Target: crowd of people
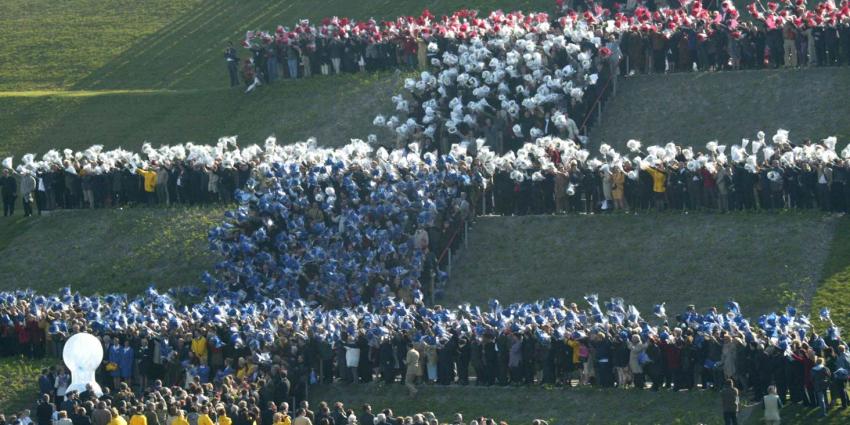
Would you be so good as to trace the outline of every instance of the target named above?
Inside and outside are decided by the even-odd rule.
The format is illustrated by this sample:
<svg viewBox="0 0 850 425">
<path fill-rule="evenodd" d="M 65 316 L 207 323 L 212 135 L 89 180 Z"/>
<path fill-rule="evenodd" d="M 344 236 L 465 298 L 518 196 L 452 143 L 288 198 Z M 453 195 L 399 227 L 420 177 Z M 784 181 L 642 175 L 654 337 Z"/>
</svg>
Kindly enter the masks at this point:
<svg viewBox="0 0 850 425">
<path fill-rule="evenodd" d="M 518 151 L 512 166 L 497 167 L 490 188 L 483 196 L 495 213 L 504 215 L 525 214 L 580 213 L 662 211 L 769 211 L 818 209 L 825 212 L 847 213 L 850 206 L 850 161 L 850 148 L 836 152 L 836 139 L 831 137 L 816 143 L 808 139 L 792 142 L 787 131 L 781 129 L 767 141 L 763 132 L 758 132 L 753 140 L 745 139 L 729 148 L 714 141 L 707 143 L 704 150 L 670 143 L 664 146 L 643 147 L 638 140 L 629 140 L 623 154 L 603 143 L 599 149 L 601 159 L 587 159 L 587 151 L 570 152 L 561 140 L 542 138 L 534 145 L 527 145 Z"/>
<path fill-rule="evenodd" d="M 84 330 L 101 338 L 106 356 L 97 381 L 110 384 L 106 394 L 61 392 L 68 372 L 45 373 L 39 425 L 89 425 L 147 424 L 178 425 L 287 424 L 290 406 L 298 406 L 291 423 L 352 423 L 345 410 L 310 412 L 305 393 L 310 385 L 340 381 L 404 384 L 413 396 L 421 383 L 472 385 L 585 385 L 655 390 L 736 387 L 757 399 L 766 396 L 827 408 L 837 401 L 848 404 L 845 388 L 850 356 L 826 309 L 820 313 L 826 330 L 818 335 L 807 318 L 792 308 L 748 321 L 736 303 L 699 313 L 694 306 L 669 319 L 660 303 L 649 318 L 617 298 L 601 304 L 597 296 L 587 296 L 585 308 L 559 299 L 503 306 L 494 300 L 486 309 L 466 305 L 450 310 L 434 303 L 443 251 L 458 243 L 458 230 L 480 213 L 509 214 L 657 210 L 715 210 L 813 208 L 844 213 L 850 205 L 848 178 L 850 147 L 838 152 L 835 139 L 794 141 L 785 129 L 728 147 L 713 140 L 702 150 L 675 145 L 645 146 L 631 139 L 622 153 L 604 143 L 593 158 L 573 117 L 583 117 L 606 91 L 636 33 L 670 35 L 696 33 L 697 43 L 707 43 L 702 31 L 736 32 L 738 12 L 726 1 L 713 13 L 696 3 L 678 8 L 633 7 L 627 14 L 594 7 L 552 18 L 543 13 L 495 12 L 484 18 L 469 10 L 438 19 L 428 13 L 387 23 L 328 19 L 318 29 L 303 21 L 293 29 L 249 33 L 245 43 L 253 52 L 251 86 L 280 77 L 284 58 L 288 75 L 381 69 L 402 64 L 427 68 L 394 99 L 398 116 L 376 117 L 374 124 L 395 131 L 394 148 L 379 147 L 375 136 L 334 149 L 318 147 L 314 140 L 280 147 L 272 137 L 262 146 L 239 147 L 235 138 L 223 138 L 215 145 L 143 146 L 140 153 L 94 146 L 81 152 L 66 150 L 3 160 L 0 185 L 5 215 L 12 215 L 19 195 L 27 215 L 57 208 L 95 208 L 136 204 L 234 202 L 237 206 L 209 233 L 210 248 L 223 258 L 202 280 L 206 290 L 190 291 L 194 302 L 182 304 L 152 289 L 135 299 L 125 295 L 85 296 L 66 289 L 52 297 L 21 291 L 0 294 L 0 355 L 58 356 L 67 337 Z M 780 26 L 801 19 L 840 30 L 848 18 L 846 2 L 841 8 L 819 6 L 815 15 L 769 7 L 757 18 Z M 240 63 L 234 47 L 225 52 L 231 70 Z M 698 68 L 712 67 L 700 58 L 710 47 L 696 47 Z M 373 423 L 404 423 L 386 413 Z M 662 59 L 669 71 L 673 50 L 667 46 Z M 64 415 L 52 418 L 59 397 Z M 408 423 L 433 423 L 422 415 Z"/>
<path fill-rule="evenodd" d="M 152 148 L 149 144 L 144 144 L 140 153 L 133 153 L 122 149 L 104 150 L 103 145 L 96 145 L 82 151 L 66 149 L 62 152 L 50 149 L 39 161 L 34 154 L 22 155 L 20 164 L 14 167 L 12 156 L 3 160 L 0 181 L 5 216 L 13 215 L 19 198 L 23 206 L 25 215 L 63 209 L 124 207 L 130 205 L 167 205 L 178 204 L 191 205 L 232 202 L 235 190 L 243 187 L 251 174 L 254 156 L 248 149 L 243 157 L 240 150 L 229 152 L 227 157 L 217 154 L 236 144 L 236 137 L 221 139 L 216 146 L 194 146 L 190 143 L 173 147 Z"/>
<path fill-rule="evenodd" d="M 262 146 L 238 147 L 234 139 L 224 139 L 214 146 L 188 144 L 153 148 L 145 146 L 141 155 L 121 150 L 103 152 L 98 146 L 79 153 L 67 151 L 66 156 L 80 159 L 84 171 L 102 167 L 111 176 L 131 176 L 144 185 L 150 203 L 165 191 L 165 203 L 170 199 L 167 185 L 158 185 L 158 164 L 178 164 L 177 169 L 214 170 L 230 170 L 233 181 L 226 191 L 209 192 L 234 201 L 238 208 L 226 213 L 224 222 L 209 232 L 210 248 L 223 257 L 212 274 L 205 274 L 204 282 L 213 293 L 242 292 L 318 302 L 331 307 L 357 305 L 391 294 L 409 303 L 419 299 L 432 300 L 444 275 L 439 270 L 444 251 L 462 241 L 456 235 L 478 214 L 543 214 L 573 212 L 588 213 L 615 211 L 776 210 L 818 208 L 827 212 L 846 212 L 850 204 L 848 178 L 849 147 L 838 151 L 836 138 L 828 138 L 818 143 L 793 141 L 788 131 L 779 130 L 770 138 L 760 131 L 755 138 L 728 147 L 712 140 L 702 150 L 672 144 L 644 147 L 639 141 L 629 140 L 623 154 L 606 144 L 600 145 L 598 158 L 573 141 L 545 136 L 499 156 L 484 138 L 452 145 L 446 153 L 424 151 L 417 142 L 391 150 L 358 140 L 338 149 L 318 147 L 313 140 L 280 147 L 272 137 Z M 57 158 L 52 150 L 39 162 L 30 154 L 13 171 L 25 177 L 38 177 L 31 189 L 47 191 L 43 175 L 74 160 Z M 12 170 L 12 157 L 3 161 L 6 175 Z M 178 178 L 175 187 L 185 187 L 186 182 Z"/>
<path fill-rule="evenodd" d="M 282 406 L 303 406 L 309 386 L 338 382 L 404 385 L 413 396 L 421 385 L 527 385 L 616 387 L 643 390 L 721 390 L 728 381 L 754 401 L 773 394 L 781 401 L 817 407 L 824 413 L 837 404 L 847 407 L 846 381 L 850 367 L 850 354 L 826 307 L 819 312 L 821 333 L 814 332 L 814 323 L 792 307 L 749 320 L 735 301 L 700 311 L 694 305 L 668 318 L 664 303 L 657 304 L 647 316 L 617 297 L 606 301 L 590 294 L 579 304 L 559 299 L 504 305 L 493 299 L 484 309 L 466 304 L 451 310 L 438 305 L 427 307 L 420 301 L 409 304 L 389 296 L 370 305 L 331 310 L 297 300 L 292 302 L 234 293 L 232 298 L 213 296 L 181 305 L 152 289 L 136 299 L 118 295 L 84 296 L 67 289 L 52 297 L 25 291 L 0 294 L 0 351 L 1 355 L 58 356 L 68 336 L 86 331 L 100 338 L 106 355 L 95 376 L 106 388 L 100 401 L 111 401 L 121 415 L 156 410 L 185 410 L 185 414 L 221 413 L 221 401 L 229 418 L 270 423 L 276 411 L 289 412 Z M 59 398 L 69 416 L 100 395 L 93 388 L 81 393 L 67 393 L 68 372 L 58 367 L 38 381 L 46 402 Z"/>
<path fill-rule="evenodd" d="M 461 240 L 453 235 L 474 216 L 472 201 L 483 182 L 481 174 L 474 170 L 472 158 L 422 152 L 416 143 L 398 150 L 375 149 L 365 142 L 355 141 L 341 149 L 321 149 L 309 141 L 283 147 L 267 144 L 263 152 L 265 160 L 257 165 L 256 179 L 250 179 L 245 189 L 237 192 L 238 209 L 226 214 L 226 222 L 210 231 L 211 247 L 225 258 L 216 265 L 217 277 L 208 276 L 208 283 L 214 291 L 244 290 L 250 295 L 258 293 L 319 302 L 327 306 L 345 306 L 367 303 L 387 292 L 408 302 L 425 297 L 431 301 L 439 278 L 438 258 L 445 248 Z"/>
<path fill-rule="evenodd" d="M 747 4 L 746 16 L 742 16 L 732 1 L 629 1 L 623 4 L 608 0 L 599 3 L 558 1 L 554 15 L 492 12 L 489 16 L 479 17 L 476 11 L 463 10 L 437 18 L 426 9 L 419 17 L 407 16 L 381 22 L 372 19 L 361 21 L 345 18 L 324 18 L 318 26 L 303 18 L 294 26 L 278 26 L 274 32 L 248 31 L 242 43 L 252 54 L 242 62 L 232 42 L 224 52 L 232 86 L 239 84 L 240 76 L 250 91 L 259 83 L 270 83 L 278 79 L 392 69 L 426 69 L 442 54 L 461 44 L 473 44 L 476 40 L 488 44 L 492 38 L 508 37 L 515 40 L 525 36 L 524 31 L 539 31 L 540 25 L 533 29 L 535 21 L 547 24 L 542 33 L 561 35 L 572 26 L 581 26 L 591 31 L 597 40 L 591 50 L 595 57 L 603 46 L 626 59 L 619 66 L 623 73 L 657 73 L 698 70 L 703 71 L 815 66 L 850 65 L 850 2 L 825 1 L 812 5 L 803 0 Z M 538 48 L 537 52 L 551 58 L 550 53 Z"/>
</svg>

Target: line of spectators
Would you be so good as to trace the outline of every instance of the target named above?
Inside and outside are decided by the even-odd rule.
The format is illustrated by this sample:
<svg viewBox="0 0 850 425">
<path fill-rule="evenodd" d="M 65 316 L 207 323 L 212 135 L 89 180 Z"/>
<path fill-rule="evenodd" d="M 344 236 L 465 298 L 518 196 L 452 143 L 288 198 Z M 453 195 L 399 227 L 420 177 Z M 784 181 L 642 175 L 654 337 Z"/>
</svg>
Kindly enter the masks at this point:
<svg viewBox="0 0 850 425">
<path fill-rule="evenodd" d="M 780 400 L 817 407 L 823 412 L 837 403 L 847 406 L 846 386 L 850 354 L 827 309 L 820 310 L 821 333 L 814 332 L 811 320 L 792 307 L 748 320 L 736 302 L 727 303 L 724 310 L 712 307 L 701 312 L 691 305 L 674 317 L 668 317 L 664 304 L 657 304 L 648 317 L 618 297 L 604 303 L 595 295 L 586 295 L 584 307 L 558 299 L 503 306 L 494 299 L 486 309 L 465 305 L 456 309 L 428 308 L 419 303 L 409 305 L 387 298 L 371 307 L 331 310 L 310 307 L 299 301 L 290 303 L 209 297 L 204 301 L 182 305 L 152 290 L 132 300 L 122 296 L 86 297 L 66 290 L 48 298 L 28 292 L 2 294 L 0 334 L 3 338 L 0 355 L 19 355 L 26 347 L 49 356 L 57 355 L 68 336 L 86 330 L 101 339 L 106 356 L 95 376 L 114 390 L 105 392 L 114 399 L 133 388 L 149 396 L 167 387 L 180 386 L 194 400 L 238 394 L 251 399 L 254 389 L 261 395 L 252 403 L 262 410 L 270 402 L 300 404 L 307 396 L 307 387 L 337 382 L 366 383 L 380 380 L 388 385 L 405 385 L 412 396 L 418 392 L 417 385 L 539 385 L 612 387 L 659 390 L 719 389 L 728 380 L 753 400 L 761 400 L 773 385 Z M 42 392 L 58 397 L 68 380 L 67 373 L 59 371 L 40 381 Z M 41 332 L 42 338 L 21 345 L 20 336 L 29 331 Z"/>
</svg>

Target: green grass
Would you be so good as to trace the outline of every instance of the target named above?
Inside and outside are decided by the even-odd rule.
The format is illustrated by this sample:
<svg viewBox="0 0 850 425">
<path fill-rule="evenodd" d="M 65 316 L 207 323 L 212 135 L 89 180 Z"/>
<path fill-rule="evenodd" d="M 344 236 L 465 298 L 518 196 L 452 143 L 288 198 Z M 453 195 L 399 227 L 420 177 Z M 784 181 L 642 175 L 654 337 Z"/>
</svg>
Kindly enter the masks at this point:
<svg viewBox="0 0 850 425">
<path fill-rule="evenodd" d="M 210 88 L 226 84 L 226 76 L 222 55 L 227 40 L 241 40 L 246 30 L 259 29 L 273 30 L 278 24 L 293 25 L 299 18 L 310 18 L 315 22 L 323 17 L 344 16 L 360 19 L 372 17 L 383 19 L 410 14 L 418 15 L 425 6 L 438 16 L 463 7 L 489 11 L 498 8 L 552 10 L 555 3 L 548 0 L 441 0 L 431 1 L 401 0 L 362 0 L 354 2 L 333 0 L 244 0 L 236 2 L 227 0 L 116 0 L 106 3 L 95 0 L 6 0 L 0 7 L 0 43 L 5 47 L 0 54 L 0 91 L 45 89 L 164 88 Z"/>
<path fill-rule="evenodd" d="M 570 216 L 548 217 L 483 217 L 470 233 L 468 249 L 462 250 L 450 280 L 445 303 L 452 306 L 466 301 L 485 306 L 489 298 L 497 298 L 504 304 L 559 296 L 581 304 L 585 294 L 598 293 L 601 299 L 618 296 L 635 305 L 649 318 L 653 303 L 666 302 L 668 314 L 681 312 L 687 304 L 695 304 L 701 309 L 714 305 L 722 306 L 729 298 L 738 301 L 746 315 L 756 316 L 789 303 L 806 306 L 810 302 L 828 254 L 836 219 L 815 213 L 759 214 L 740 213 L 727 215 L 692 215 L 670 214 Z"/>
<path fill-rule="evenodd" d="M 843 330 L 842 335 L 846 338 L 850 328 L 850 284 L 850 222 L 846 219 L 839 224 L 828 258 L 824 266 L 823 280 L 816 293 L 813 300 L 813 312 L 819 312 L 824 305 L 831 310 L 831 319 Z M 814 324 L 822 330 L 826 323 L 818 320 Z"/>
<path fill-rule="evenodd" d="M 418 413 L 432 411 L 441 422 L 450 423 L 457 412 L 462 413 L 466 422 L 480 416 L 491 417 L 498 421 L 504 420 L 511 424 L 528 424 L 534 419 L 544 419 L 554 424 L 721 424 L 719 399 L 715 393 L 705 392 L 654 393 L 649 391 L 608 390 L 585 388 L 571 390 L 535 387 L 462 387 L 420 386 L 420 392 L 414 400 L 408 397 L 405 388 L 398 385 L 388 386 L 372 385 L 321 387 L 312 387 L 309 397 L 313 406 L 320 401 L 334 402 L 341 401 L 358 413 L 363 403 L 370 403 L 376 413 L 385 408 L 391 408 L 395 415 L 409 416 Z"/>
<path fill-rule="evenodd" d="M 296 0 L 284 1 L 250 0 L 235 2 L 227 0 L 121 0 L 107 4 L 91 0 L 48 1 L 10 0 L 0 6 L 0 43 L 5 47 L 0 54 L 0 156 L 40 153 L 53 148 L 83 149 L 93 144 L 138 149 L 145 140 L 153 143 L 212 142 L 221 136 L 239 134 L 244 144 L 260 143 L 269 135 L 276 134 L 282 142 L 293 142 L 314 135 L 324 145 L 340 145 L 352 137 L 363 138 L 373 132 L 386 141 L 392 136 L 371 126 L 374 115 L 392 108 L 389 98 L 400 87 L 400 79 L 392 73 L 321 78 L 261 88 L 250 96 L 227 88 L 227 74 L 222 54 L 228 40 L 240 41 L 247 30 L 262 29 L 272 30 L 279 24 L 293 25 L 299 18 L 320 19 L 327 16 L 383 19 L 409 14 L 417 15 L 426 7 L 438 16 L 465 7 L 487 11 L 499 8 L 531 10 L 551 10 L 555 3 L 548 0 L 479 0 L 459 1 L 369 0 L 350 2 L 327 0 Z M 248 52 L 240 48 L 240 55 L 245 58 Z"/>
<path fill-rule="evenodd" d="M 165 90 L 139 91 L 127 93 L 73 92 L 37 96 L 29 95 L 0 97 L 0 104 L 11 106 L 0 110 L 0 157 L 31 152 L 42 154 L 48 150 L 58 148 L 84 149 L 94 144 L 102 144 L 109 148 L 121 147 L 137 151 L 146 140 L 154 145 L 190 142 L 213 144 L 221 136 L 238 134 L 243 145 L 260 144 L 271 134 L 277 135 L 280 143 L 289 143 L 315 136 L 324 145 L 338 146 L 347 143 L 351 137 L 365 138 L 374 132 L 383 141 L 392 141 L 390 132 L 370 125 L 376 113 L 392 111 L 390 98 L 400 86 L 404 74 L 388 72 L 315 78 L 264 87 L 248 96 L 239 89 L 221 89 L 178 91 Z"/>
<path fill-rule="evenodd" d="M 596 146 L 604 142 L 624 149 L 627 139 L 639 139 L 646 145 L 663 145 L 671 141 L 684 145 L 692 145 L 703 149 L 706 142 L 716 139 L 722 144 L 740 144 L 742 138 L 754 139 L 757 132 L 762 129 L 770 138 L 779 127 L 789 130 L 792 141 L 798 142 L 803 138 L 818 140 L 830 136 L 837 136 L 841 148 L 850 138 L 850 123 L 845 119 L 850 113 L 850 103 L 846 102 L 843 95 L 850 87 L 850 75 L 845 68 L 812 68 L 804 70 L 767 70 L 709 73 L 680 73 L 665 75 L 644 75 L 620 79 L 617 97 L 604 108 L 603 124 L 590 132 L 591 141 Z"/>
<path fill-rule="evenodd" d="M 466 422 L 481 416 L 507 421 L 510 424 L 528 424 L 534 419 L 544 419 L 553 424 L 723 424 L 718 394 L 708 391 L 672 392 L 664 391 L 658 392 L 610 389 L 583 388 L 570 390 L 538 387 L 502 387 L 419 386 L 420 391 L 415 399 L 408 398 L 406 389 L 398 385 L 388 386 L 374 384 L 357 386 L 343 385 L 310 387 L 309 398 L 314 409 L 321 400 L 331 403 L 339 400 L 359 413 L 362 404 L 370 403 L 375 413 L 389 407 L 396 416 L 411 416 L 416 413 L 433 412 L 441 423 L 451 423 L 455 413 L 462 413 Z M 784 424 L 807 424 L 830 425 L 846 424 L 850 417 L 850 412 L 832 409 L 827 417 L 821 419 L 817 410 L 787 405 L 781 412 Z M 742 399 L 742 409 L 739 415 L 740 423 L 750 425 L 762 424 L 763 407 Z"/>
<path fill-rule="evenodd" d="M 56 364 L 56 360 L 41 360 L 37 361 L 23 358 L 10 358 L 2 357 L 0 361 L 0 413 L 4 413 L 8 416 L 32 405 L 38 393 L 37 380 L 42 369 Z"/>
<path fill-rule="evenodd" d="M 139 292 L 151 284 L 164 288 L 198 283 L 201 272 L 211 269 L 216 257 L 208 250 L 207 233 L 210 227 L 221 220 L 224 208 L 199 208 L 177 207 L 172 209 L 145 208 L 61 211 L 43 217 L 20 219 L 1 227 L 3 240 L 0 244 L 0 290 L 30 287 L 44 293 L 53 293 L 63 286 L 69 286 L 84 293 Z"/>
</svg>

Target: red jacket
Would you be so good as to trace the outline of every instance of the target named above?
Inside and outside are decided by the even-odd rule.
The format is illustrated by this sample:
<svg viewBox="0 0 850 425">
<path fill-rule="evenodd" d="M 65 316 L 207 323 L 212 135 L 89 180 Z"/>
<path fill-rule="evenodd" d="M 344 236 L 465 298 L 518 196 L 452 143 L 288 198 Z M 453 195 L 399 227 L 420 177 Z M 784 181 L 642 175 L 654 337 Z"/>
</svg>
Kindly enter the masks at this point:
<svg viewBox="0 0 850 425">
<path fill-rule="evenodd" d="M 715 177 L 706 169 L 704 168 L 700 170 L 701 178 L 702 176 L 704 188 L 713 188 L 716 186 Z"/>
<path fill-rule="evenodd" d="M 678 346 L 666 342 L 662 342 L 661 348 L 668 369 L 681 369 L 681 350 Z"/>
<path fill-rule="evenodd" d="M 30 341 L 30 337 L 29 333 L 24 325 L 17 323 L 15 326 L 15 330 L 17 334 L 19 344 L 28 344 Z"/>
</svg>

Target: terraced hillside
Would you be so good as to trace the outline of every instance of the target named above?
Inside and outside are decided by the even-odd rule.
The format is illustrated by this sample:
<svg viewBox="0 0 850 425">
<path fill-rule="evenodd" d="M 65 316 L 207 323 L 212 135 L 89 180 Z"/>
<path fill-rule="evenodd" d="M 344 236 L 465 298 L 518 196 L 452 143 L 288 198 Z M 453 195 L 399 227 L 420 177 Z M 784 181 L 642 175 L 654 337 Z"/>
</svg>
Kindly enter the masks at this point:
<svg viewBox="0 0 850 425">
<path fill-rule="evenodd" d="M 846 67 L 812 68 L 798 70 L 769 70 L 705 73 L 679 73 L 664 75 L 643 75 L 621 78 L 616 99 L 607 104 L 603 114 L 604 124 L 596 127 L 589 136 L 596 147 L 603 142 L 624 148 L 627 139 L 639 139 L 645 144 L 664 144 L 670 141 L 685 145 L 704 146 L 707 141 L 716 139 L 725 144 L 740 143 L 741 138 L 754 138 L 757 131 L 762 130 L 770 136 L 779 128 L 789 129 L 792 140 L 807 138 L 817 140 L 836 135 L 841 142 L 850 140 L 850 105 L 845 95 L 850 89 L 850 73 Z"/>
</svg>

